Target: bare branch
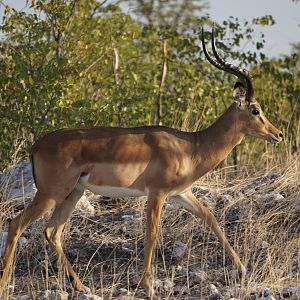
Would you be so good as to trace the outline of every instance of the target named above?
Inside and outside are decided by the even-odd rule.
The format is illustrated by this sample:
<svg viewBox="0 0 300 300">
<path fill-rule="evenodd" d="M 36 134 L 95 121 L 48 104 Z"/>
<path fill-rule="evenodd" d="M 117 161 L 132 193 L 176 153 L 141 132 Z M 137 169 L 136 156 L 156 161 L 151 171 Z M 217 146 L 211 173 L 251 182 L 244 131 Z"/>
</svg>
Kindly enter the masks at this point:
<svg viewBox="0 0 300 300">
<path fill-rule="evenodd" d="M 163 65 L 162 69 L 161 78 L 159 89 L 159 92 L 157 98 L 157 103 L 156 101 L 157 107 L 157 122 L 160 126 L 161 125 L 162 113 L 162 104 L 163 90 L 166 76 L 167 72 L 167 42 L 165 39 L 163 42 Z"/>
<path fill-rule="evenodd" d="M 113 50 L 114 54 L 113 59 L 113 68 L 115 80 L 116 85 L 119 86 L 119 78 L 118 74 L 119 64 L 119 54 L 117 48 L 114 47 Z"/>
</svg>

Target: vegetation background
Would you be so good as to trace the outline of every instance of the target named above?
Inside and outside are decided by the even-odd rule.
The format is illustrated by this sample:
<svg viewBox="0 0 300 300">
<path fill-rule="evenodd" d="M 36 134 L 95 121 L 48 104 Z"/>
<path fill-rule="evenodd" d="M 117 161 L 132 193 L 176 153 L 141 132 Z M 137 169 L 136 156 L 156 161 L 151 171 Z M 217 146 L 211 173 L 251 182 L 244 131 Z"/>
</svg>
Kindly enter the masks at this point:
<svg viewBox="0 0 300 300">
<path fill-rule="evenodd" d="M 196 0 L 164 1 L 126 0 L 117 1 L 71 0 L 57 1 L 33 0 L 27 2 L 30 8 L 27 12 L 15 10 L 7 5 L 1 25 L 3 38 L 0 44 L 0 124 L 0 171 L 10 165 L 13 157 L 27 158 L 30 147 L 34 141 L 47 132 L 64 127 L 99 126 L 135 126 L 161 124 L 185 130 L 197 130 L 207 127 L 231 104 L 232 87 L 236 78 L 215 69 L 204 60 L 200 42 L 200 31 L 203 24 L 207 30 L 213 21 L 207 13 L 207 2 Z M 282 161 L 299 150 L 300 128 L 300 58 L 300 43 L 293 45 L 292 54 L 270 59 L 264 53 L 264 36 L 253 38 L 254 25 L 271 26 L 276 22 L 270 14 L 253 20 L 242 20 L 232 17 L 216 25 L 218 46 L 222 55 L 229 60 L 251 70 L 255 78 L 255 94 L 271 121 L 284 130 L 286 143 L 274 148 L 261 141 L 244 143 L 225 161 L 225 165 L 259 166 L 263 162 L 273 160 L 275 156 Z M 245 53 L 240 51 L 240 45 L 247 40 L 255 46 Z M 122 9 L 122 4 L 133 8 L 126 14 Z M 162 76 L 165 64 L 166 76 Z M 208 30 L 206 37 L 210 39 Z"/>
<path fill-rule="evenodd" d="M 200 40 L 201 27 L 205 25 L 207 41 L 213 21 L 207 13 L 205 2 L 200 0 L 121 0 L 117 1 L 73 0 L 28 0 L 29 10 L 17 11 L 7 5 L 1 25 L 0 60 L 0 171 L 28 158 L 29 150 L 34 141 L 46 133 L 63 127 L 118 126 L 126 127 L 159 124 L 186 130 L 201 130 L 216 120 L 232 101 L 232 87 L 237 79 L 214 68 L 204 59 Z M 250 21 L 232 17 L 216 24 L 217 47 L 224 58 L 252 71 L 254 78 L 255 94 L 268 117 L 276 126 L 284 131 L 285 141 L 276 147 L 260 140 L 244 141 L 223 163 L 220 168 L 202 178 L 193 192 L 212 210 L 248 269 L 249 277 L 245 287 L 241 287 L 230 271 L 231 264 L 222 251 L 222 246 L 203 224 L 183 210 L 175 213 L 171 204 L 166 205 L 162 222 L 162 231 L 159 235 L 154 276 L 173 284 L 160 292 L 165 299 L 183 299 L 187 293 L 201 299 L 208 299 L 208 283 L 216 284 L 226 300 L 232 297 L 240 299 L 263 299 L 267 287 L 273 290 L 276 299 L 282 299 L 286 288 L 299 287 L 300 254 L 299 250 L 300 172 L 300 42 L 294 44 L 290 54 L 270 59 L 264 52 L 264 34 L 257 35 L 257 27 L 272 26 L 276 21 L 270 14 Z M 86 217 L 78 210 L 67 224 L 64 236 L 67 255 L 87 285 L 95 292 L 110 299 L 118 287 L 126 287 L 125 293 L 144 297 L 141 291 L 132 289 L 132 278 L 141 272 L 144 235 L 145 199 L 134 202 L 130 199 L 98 199 L 94 199 L 95 215 Z M 59 291 L 68 291 L 70 299 L 80 299 L 64 276 L 58 275 L 55 259 L 42 237 L 47 217 L 38 222 L 24 234 L 26 243 L 18 247 L 16 265 L 6 299 L 14 299 L 25 294 L 34 299 L 57 299 L 38 294 L 55 288 Z M 8 184 L 4 182 L 0 187 L 0 222 L 2 236 L 7 230 L 7 219 L 17 215 L 31 199 L 24 197 L 13 199 L 6 197 Z M 174 262 L 172 249 L 178 240 L 188 245 L 181 261 Z M 207 278 L 193 283 L 190 270 L 207 272 Z M 252 50 L 243 53 L 240 46 L 246 42 L 253 44 Z M 24 190 L 23 171 L 20 167 L 20 190 Z M 127 14 L 121 8 L 125 5 L 132 8 Z M 299 300 L 293 291 L 293 300 Z M 200 185 L 213 187 L 208 189 Z"/>
</svg>

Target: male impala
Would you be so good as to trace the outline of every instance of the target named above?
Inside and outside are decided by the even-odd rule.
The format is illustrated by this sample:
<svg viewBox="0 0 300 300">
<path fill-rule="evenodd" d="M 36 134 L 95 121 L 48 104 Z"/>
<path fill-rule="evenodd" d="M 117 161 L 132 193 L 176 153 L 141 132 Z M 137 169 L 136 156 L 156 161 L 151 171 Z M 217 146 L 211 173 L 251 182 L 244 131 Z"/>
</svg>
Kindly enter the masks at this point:
<svg viewBox="0 0 300 300">
<path fill-rule="evenodd" d="M 202 41 L 204 53 L 208 61 L 217 68 L 235 75 L 245 83 L 236 83 L 233 93 L 234 102 L 216 122 L 205 130 L 197 132 L 185 132 L 166 127 L 155 126 L 132 128 L 112 128 L 102 127 L 75 129 L 62 129 L 48 134 L 35 143 L 31 152 L 32 164 L 37 190 L 34 200 L 10 223 L 3 264 L 3 273 L 0 285 L 0 294 L 8 281 L 17 240 L 27 227 L 51 209 L 55 208 L 52 216 L 45 230 L 46 238 L 56 253 L 63 268 L 70 278 L 75 289 L 80 290 L 89 290 L 81 282 L 64 254 L 61 242 L 62 231 L 76 204 L 86 188 L 97 194 L 111 197 L 148 196 L 147 209 L 147 225 L 144 268 L 141 284 L 146 290 L 148 297 L 156 298 L 150 279 L 150 265 L 162 208 L 165 201 L 171 198 L 182 204 L 184 208 L 203 219 L 217 236 L 234 263 L 245 273 L 245 269 L 236 253 L 230 245 L 212 213 L 192 194 L 191 187 L 194 182 L 221 162 L 246 135 L 257 137 L 277 144 L 283 137 L 282 132 L 273 126 L 265 116 L 260 106 L 253 96 L 252 80 L 248 72 L 231 65 L 217 55 L 212 32 L 212 48 L 215 60 L 209 56 L 205 48 L 202 29 Z"/>
</svg>

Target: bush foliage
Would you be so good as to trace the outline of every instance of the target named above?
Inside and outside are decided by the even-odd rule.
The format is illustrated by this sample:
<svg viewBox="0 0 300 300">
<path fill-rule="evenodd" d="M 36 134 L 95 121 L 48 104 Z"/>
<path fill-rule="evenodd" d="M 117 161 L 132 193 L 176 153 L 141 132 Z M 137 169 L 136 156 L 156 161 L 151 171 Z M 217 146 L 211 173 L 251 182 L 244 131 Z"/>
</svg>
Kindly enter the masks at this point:
<svg viewBox="0 0 300 300">
<path fill-rule="evenodd" d="M 62 127 L 115 126 L 134 126 L 159 124 L 190 130 L 197 130 L 207 127 L 222 113 L 232 100 L 232 87 L 236 78 L 215 69 L 205 60 L 202 52 L 200 34 L 202 25 L 213 25 L 209 15 L 204 13 L 206 8 L 202 1 L 121 1 L 114 5 L 106 1 L 102 3 L 94 0 L 67 0 L 61 1 L 31 0 L 28 12 L 19 12 L 7 6 L 1 26 L 3 38 L 0 44 L 1 93 L 0 98 L 0 145 L 1 169 L 9 165 L 13 155 L 23 158 L 28 156 L 28 151 L 33 142 L 45 133 Z M 224 57 L 251 70 L 254 76 L 256 97 L 260 102 L 271 121 L 284 130 L 289 152 L 295 152 L 299 149 L 300 117 L 300 74 L 299 45 L 294 45 L 292 55 L 269 59 L 264 53 L 264 35 L 256 36 L 260 26 L 271 26 L 275 21 L 271 15 L 249 21 L 242 21 L 233 17 L 216 26 L 217 45 Z M 261 162 L 262 157 L 269 159 L 269 154 L 272 149 L 263 142 L 245 142 L 238 150 L 238 161 L 249 164 L 249 152 L 253 159 L 251 163 Z M 162 118 L 158 121 L 156 101 L 160 95 L 162 100 Z M 164 58 L 167 64 L 166 78 L 163 87 L 161 81 Z M 254 44 L 253 50 L 242 52 L 242 46 L 245 42 Z M 286 154 L 285 146 L 274 150 L 281 155 Z M 167 53 L 163 55 L 163 42 L 167 44 Z M 127 11 L 124 7 L 139 8 Z M 208 31 L 205 38 L 210 39 Z"/>
</svg>

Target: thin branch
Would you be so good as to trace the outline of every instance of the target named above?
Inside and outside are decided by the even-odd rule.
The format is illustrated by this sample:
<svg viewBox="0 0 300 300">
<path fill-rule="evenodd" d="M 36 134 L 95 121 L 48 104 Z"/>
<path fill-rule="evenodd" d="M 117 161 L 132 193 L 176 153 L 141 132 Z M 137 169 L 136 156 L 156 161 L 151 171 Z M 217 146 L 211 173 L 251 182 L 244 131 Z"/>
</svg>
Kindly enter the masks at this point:
<svg viewBox="0 0 300 300">
<path fill-rule="evenodd" d="M 118 72 L 119 68 L 119 61 L 120 61 L 119 57 L 119 53 L 116 47 L 113 47 L 113 67 L 115 82 L 118 91 L 120 86 L 120 81 Z M 125 125 L 125 120 L 122 115 L 124 103 L 123 97 L 122 97 L 119 104 L 118 105 L 118 125 L 122 127 L 123 126 Z"/>
<path fill-rule="evenodd" d="M 158 94 L 156 103 L 157 105 L 157 122 L 160 126 L 161 125 L 162 113 L 162 104 L 163 90 L 166 76 L 167 72 L 167 42 L 165 39 L 163 42 L 163 65 L 162 69 L 161 78 L 159 89 L 159 93 Z"/>
<path fill-rule="evenodd" d="M 114 47 L 113 50 L 114 54 L 113 59 L 113 68 L 115 80 L 116 85 L 119 86 L 119 78 L 118 74 L 119 64 L 119 54 L 117 48 Z"/>
</svg>

